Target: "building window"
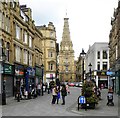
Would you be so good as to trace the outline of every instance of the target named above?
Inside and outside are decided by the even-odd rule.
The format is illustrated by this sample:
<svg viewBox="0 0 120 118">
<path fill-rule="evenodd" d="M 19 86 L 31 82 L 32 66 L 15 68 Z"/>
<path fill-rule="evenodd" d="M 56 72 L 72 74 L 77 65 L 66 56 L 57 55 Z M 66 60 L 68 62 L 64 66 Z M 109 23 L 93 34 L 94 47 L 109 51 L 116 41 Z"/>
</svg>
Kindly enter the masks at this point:
<svg viewBox="0 0 120 118">
<path fill-rule="evenodd" d="M 49 52 L 48 55 L 48 57 L 53 57 L 53 52 Z"/>
<path fill-rule="evenodd" d="M 100 62 L 97 62 L 97 70 L 100 70 Z"/>
<path fill-rule="evenodd" d="M 6 60 L 9 61 L 10 57 L 9 58 L 10 54 L 10 45 L 11 44 L 7 43 L 6 48 Z"/>
<path fill-rule="evenodd" d="M 15 53 L 16 61 L 20 62 L 21 60 L 21 50 L 19 46 L 16 46 L 15 49 Z"/>
<path fill-rule="evenodd" d="M 7 16 L 5 20 L 6 21 L 5 25 L 6 24 L 5 28 L 6 26 L 6 31 L 9 32 L 10 32 L 10 20 Z"/>
<path fill-rule="evenodd" d="M 97 54 L 97 59 L 100 59 L 100 51 L 98 51 Z"/>
<path fill-rule="evenodd" d="M 29 53 L 29 65 L 32 66 L 32 55 L 33 54 Z"/>
<path fill-rule="evenodd" d="M 50 41 L 50 46 L 54 48 L 55 46 L 54 42 L 52 41 Z"/>
<path fill-rule="evenodd" d="M 107 62 L 103 62 L 103 70 L 107 70 Z"/>
<path fill-rule="evenodd" d="M 2 60 L 3 48 L 3 41 L 4 40 L 0 39 L 0 60 Z"/>
<path fill-rule="evenodd" d="M 53 70 L 53 64 L 51 63 L 49 63 L 49 70 Z"/>
<path fill-rule="evenodd" d="M 24 64 L 28 64 L 28 51 L 26 50 L 24 50 L 23 58 L 23 62 Z"/>
<path fill-rule="evenodd" d="M 2 12 L 0 10 L 0 28 L 2 28 Z"/>
<path fill-rule="evenodd" d="M 29 34 L 29 47 L 32 48 L 32 38 Z"/>
<path fill-rule="evenodd" d="M 2 14 L 2 29 L 5 29 L 5 16 L 6 15 Z"/>
<path fill-rule="evenodd" d="M 116 59 L 118 59 L 118 46 L 116 44 L 115 49 L 116 54 L 114 55 L 116 55 Z"/>
<path fill-rule="evenodd" d="M 65 71 L 68 72 L 68 68 L 67 66 Z"/>
<path fill-rule="evenodd" d="M 17 24 L 16 26 L 16 37 L 19 41 L 20 39 L 20 28 Z"/>
<path fill-rule="evenodd" d="M 27 33 L 28 32 L 24 31 L 24 34 L 23 41 L 26 45 L 27 43 Z"/>
<path fill-rule="evenodd" d="M 107 51 L 103 51 L 103 59 L 107 59 Z"/>
</svg>

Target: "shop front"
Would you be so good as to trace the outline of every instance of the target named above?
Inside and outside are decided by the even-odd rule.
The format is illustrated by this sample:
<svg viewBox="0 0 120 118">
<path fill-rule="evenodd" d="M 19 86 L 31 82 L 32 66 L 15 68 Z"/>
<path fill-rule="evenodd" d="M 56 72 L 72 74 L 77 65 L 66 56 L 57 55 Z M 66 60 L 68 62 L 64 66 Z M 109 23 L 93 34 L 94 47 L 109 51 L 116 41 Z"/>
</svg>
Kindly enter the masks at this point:
<svg viewBox="0 0 120 118">
<path fill-rule="evenodd" d="M 10 64 L 6 63 L 3 63 L 3 67 L 2 80 L 2 92 L 4 88 L 5 89 L 6 97 L 10 97 L 13 96 L 13 90 L 14 76 L 14 66 Z"/>
<path fill-rule="evenodd" d="M 119 96 L 120 94 L 120 57 L 118 61 L 117 60 L 116 69 L 116 92 Z"/>
<path fill-rule="evenodd" d="M 35 84 L 38 85 L 42 80 L 42 69 L 40 67 L 36 66 L 35 67 L 35 78 L 36 76 Z"/>
<path fill-rule="evenodd" d="M 46 75 L 46 82 L 49 83 L 51 81 L 55 81 L 55 73 L 49 73 L 47 74 Z"/>
<path fill-rule="evenodd" d="M 31 67 L 27 67 L 25 73 L 25 85 L 26 91 L 31 92 L 32 89 L 35 85 L 35 68 Z"/>
<path fill-rule="evenodd" d="M 24 66 L 19 64 L 15 64 L 15 71 L 14 84 L 14 96 L 16 92 L 20 92 L 21 87 L 23 87 L 24 90 L 25 86 L 25 82 L 24 71 Z"/>
<path fill-rule="evenodd" d="M 98 87 L 101 88 L 108 88 L 108 78 L 106 72 L 107 71 L 98 71 L 97 73 L 98 83 Z"/>
</svg>

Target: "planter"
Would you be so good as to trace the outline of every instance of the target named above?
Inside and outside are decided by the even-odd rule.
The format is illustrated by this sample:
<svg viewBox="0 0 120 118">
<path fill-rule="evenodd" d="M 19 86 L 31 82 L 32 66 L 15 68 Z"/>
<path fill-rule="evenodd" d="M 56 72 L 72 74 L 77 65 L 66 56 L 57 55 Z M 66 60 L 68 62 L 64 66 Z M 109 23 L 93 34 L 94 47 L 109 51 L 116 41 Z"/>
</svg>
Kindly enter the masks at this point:
<svg viewBox="0 0 120 118">
<path fill-rule="evenodd" d="M 87 106 L 87 109 L 95 109 L 95 103 L 88 103 L 86 104 L 81 104 L 81 109 L 86 109 Z"/>
</svg>

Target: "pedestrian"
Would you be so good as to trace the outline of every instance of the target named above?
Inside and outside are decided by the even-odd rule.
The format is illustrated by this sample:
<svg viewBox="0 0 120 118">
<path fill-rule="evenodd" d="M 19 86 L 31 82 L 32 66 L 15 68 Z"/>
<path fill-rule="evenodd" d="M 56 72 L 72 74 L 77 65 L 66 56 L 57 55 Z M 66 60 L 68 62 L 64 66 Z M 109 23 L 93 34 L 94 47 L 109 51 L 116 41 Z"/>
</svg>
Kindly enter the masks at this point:
<svg viewBox="0 0 120 118">
<path fill-rule="evenodd" d="M 113 91 L 111 87 L 110 87 L 108 91 L 107 97 L 108 103 L 107 101 L 107 105 L 111 105 L 114 106 L 113 97 Z"/>
<path fill-rule="evenodd" d="M 70 92 L 69 87 L 67 82 L 66 87 L 67 93 L 70 94 Z"/>
<path fill-rule="evenodd" d="M 38 83 L 37 88 L 38 95 L 40 96 L 41 92 L 41 87 L 40 83 Z"/>
<path fill-rule="evenodd" d="M 60 95 L 60 86 L 57 86 L 57 92 L 58 90 L 57 97 L 57 105 L 59 103 Z"/>
<path fill-rule="evenodd" d="M 58 94 L 57 87 L 55 84 L 54 87 L 52 89 L 52 96 L 53 96 L 52 100 L 52 104 L 55 104 L 57 97 L 57 92 Z"/>
<path fill-rule="evenodd" d="M 63 84 L 62 87 L 61 91 L 62 99 L 62 104 L 60 105 L 65 105 L 65 96 L 67 96 L 67 92 L 65 84 Z"/>
</svg>

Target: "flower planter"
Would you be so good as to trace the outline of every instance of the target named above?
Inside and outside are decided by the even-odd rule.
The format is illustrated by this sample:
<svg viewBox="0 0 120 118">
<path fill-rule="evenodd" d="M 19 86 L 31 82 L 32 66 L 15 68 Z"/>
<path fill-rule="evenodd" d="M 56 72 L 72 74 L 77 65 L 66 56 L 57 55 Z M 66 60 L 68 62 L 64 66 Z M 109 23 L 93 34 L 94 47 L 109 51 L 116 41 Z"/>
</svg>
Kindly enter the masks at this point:
<svg viewBox="0 0 120 118">
<path fill-rule="evenodd" d="M 87 106 L 87 109 L 95 109 L 95 103 L 88 103 L 86 104 L 81 104 L 81 109 L 86 109 Z"/>
</svg>

